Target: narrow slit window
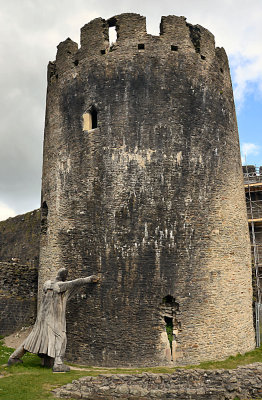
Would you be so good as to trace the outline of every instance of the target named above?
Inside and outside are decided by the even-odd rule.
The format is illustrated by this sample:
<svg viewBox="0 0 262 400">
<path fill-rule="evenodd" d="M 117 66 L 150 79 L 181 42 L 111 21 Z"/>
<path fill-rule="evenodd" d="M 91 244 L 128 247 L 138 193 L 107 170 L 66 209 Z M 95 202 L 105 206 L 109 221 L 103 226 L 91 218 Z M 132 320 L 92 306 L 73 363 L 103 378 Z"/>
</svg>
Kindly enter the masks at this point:
<svg viewBox="0 0 262 400">
<path fill-rule="evenodd" d="M 95 107 L 92 107 L 90 111 L 86 113 L 83 114 L 83 131 L 89 131 L 89 130 L 97 128 L 98 124 L 97 115 L 97 111 Z"/>
</svg>

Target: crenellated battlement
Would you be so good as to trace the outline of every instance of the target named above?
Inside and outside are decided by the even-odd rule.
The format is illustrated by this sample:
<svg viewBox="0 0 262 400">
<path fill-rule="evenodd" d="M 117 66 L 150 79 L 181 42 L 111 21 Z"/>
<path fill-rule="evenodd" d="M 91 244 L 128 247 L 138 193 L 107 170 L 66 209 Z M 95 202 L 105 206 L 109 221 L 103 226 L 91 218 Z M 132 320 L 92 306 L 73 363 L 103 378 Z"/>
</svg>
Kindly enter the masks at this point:
<svg viewBox="0 0 262 400">
<path fill-rule="evenodd" d="M 70 39 L 71 38 L 67 38 L 64 42 L 59 42 L 61 43 L 57 46 L 56 65 L 57 70 L 61 71 L 62 70 L 66 70 L 72 66 L 72 58 L 74 57 L 78 50 L 78 44 Z"/>
<path fill-rule="evenodd" d="M 85 25 L 81 28 L 80 49 L 78 49 L 78 45 L 69 38 L 59 44 L 54 68 L 60 73 L 77 66 L 79 61 L 85 59 L 101 58 L 108 56 L 112 57 L 112 51 L 115 55 L 121 51 L 126 58 L 136 53 L 141 53 L 150 50 L 150 56 L 154 55 L 159 56 L 160 52 L 162 58 L 172 53 L 183 53 L 189 55 L 197 54 L 200 61 L 211 61 L 217 56 L 216 52 L 214 36 L 206 29 L 199 25 L 193 25 L 186 22 L 186 18 L 171 15 L 161 17 L 160 32 L 159 36 L 154 36 L 147 33 L 146 26 L 146 18 L 138 14 L 130 13 L 119 14 L 106 20 L 102 18 L 96 18 Z M 110 44 L 109 40 L 109 28 L 115 27 L 117 35 L 116 43 Z M 219 58 L 224 57 L 224 61 L 220 61 L 227 63 L 227 58 L 224 52 L 219 52 Z"/>
<path fill-rule="evenodd" d="M 101 50 L 109 46 L 109 27 L 107 23 L 104 19 L 100 18 L 96 18 L 82 27 L 81 30 L 80 45 L 81 43 L 81 51 L 86 53 L 87 56 L 92 55 L 101 54 Z"/>
<path fill-rule="evenodd" d="M 96 18 L 85 25 L 81 30 L 81 37 L 80 41 L 81 45 L 81 50 L 93 55 L 103 53 L 104 49 L 106 53 L 109 49 L 109 28 L 115 27 L 117 35 L 117 43 L 120 44 L 124 41 L 138 39 L 147 35 L 146 26 L 146 18 L 138 14 L 126 13 L 112 17 L 107 20 L 100 18 Z"/>
<path fill-rule="evenodd" d="M 146 26 L 146 18 L 138 14 L 130 13 L 124 13 L 126 14 L 121 14 L 113 17 L 107 20 L 108 26 L 111 27 L 116 27 L 117 36 L 117 40 L 123 41 L 124 40 L 144 37 L 147 33 Z"/>
</svg>

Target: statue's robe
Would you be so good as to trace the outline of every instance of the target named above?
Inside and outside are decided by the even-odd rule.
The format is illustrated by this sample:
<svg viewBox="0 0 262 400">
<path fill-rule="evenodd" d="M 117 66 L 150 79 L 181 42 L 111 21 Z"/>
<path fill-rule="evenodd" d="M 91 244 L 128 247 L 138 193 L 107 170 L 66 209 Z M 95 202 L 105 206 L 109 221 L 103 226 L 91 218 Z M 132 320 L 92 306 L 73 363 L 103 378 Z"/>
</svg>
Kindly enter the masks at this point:
<svg viewBox="0 0 262 400">
<path fill-rule="evenodd" d="M 32 331 L 23 343 L 24 349 L 29 352 L 37 354 L 44 354 L 54 358 L 58 356 L 63 357 L 66 349 L 66 320 L 65 313 L 67 300 L 75 293 L 77 288 L 90 281 L 90 278 L 80 278 L 75 280 L 65 282 L 61 281 L 57 282 L 49 280 L 44 283 L 42 300 L 35 324 Z"/>
</svg>

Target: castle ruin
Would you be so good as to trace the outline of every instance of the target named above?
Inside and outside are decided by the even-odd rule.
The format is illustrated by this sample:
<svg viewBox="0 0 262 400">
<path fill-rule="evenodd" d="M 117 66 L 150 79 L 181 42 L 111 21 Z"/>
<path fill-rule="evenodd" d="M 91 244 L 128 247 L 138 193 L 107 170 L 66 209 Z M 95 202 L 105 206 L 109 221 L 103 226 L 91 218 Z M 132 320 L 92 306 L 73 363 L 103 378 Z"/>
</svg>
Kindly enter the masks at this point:
<svg viewBox="0 0 262 400">
<path fill-rule="evenodd" d="M 204 360 L 217 360 L 255 347 L 252 314 L 252 299 L 250 246 L 237 127 L 228 60 L 224 48 L 216 48 L 213 35 L 202 26 L 189 24 L 184 17 L 162 17 L 159 36 L 147 35 L 145 18 L 137 14 L 122 14 L 108 19 L 96 18 L 81 29 L 81 47 L 69 39 L 59 44 L 55 62 L 49 63 L 42 186 L 39 288 L 62 267 L 68 268 L 70 280 L 80 276 L 101 273 L 103 277 L 101 284 L 90 292 L 84 290 L 69 303 L 67 319 L 68 341 L 67 359 L 91 365 L 116 366 L 183 365 L 197 363 Z M 109 30 L 112 26 L 117 30 L 117 41 L 109 44 Z"/>
</svg>

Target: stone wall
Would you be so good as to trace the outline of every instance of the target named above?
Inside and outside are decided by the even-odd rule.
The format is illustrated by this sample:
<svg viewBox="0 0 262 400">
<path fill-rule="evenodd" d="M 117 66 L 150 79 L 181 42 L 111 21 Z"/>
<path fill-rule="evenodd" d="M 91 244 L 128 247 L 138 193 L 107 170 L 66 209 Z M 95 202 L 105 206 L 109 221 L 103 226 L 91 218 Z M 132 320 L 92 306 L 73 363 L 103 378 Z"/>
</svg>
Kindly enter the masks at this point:
<svg viewBox="0 0 262 400">
<path fill-rule="evenodd" d="M 22 328 L 22 327 L 30 325 L 34 323 L 36 317 L 37 295 L 38 269 L 33 265 L 22 265 L 15 263 L 0 262 L 0 335 L 8 335 Z"/>
<path fill-rule="evenodd" d="M 0 262 L 10 262 L 14 261 L 23 265 L 27 264 L 30 265 L 35 265 L 37 268 L 39 264 L 39 252 L 40 230 L 40 210 L 38 209 L 22 215 L 19 215 L 13 218 L 9 218 L 4 221 L 0 221 Z"/>
<path fill-rule="evenodd" d="M 216 48 L 213 35 L 203 27 L 187 23 L 184 17 L 168 16 L 161 19 L 160 36 L 147 35 L 145 17 L 135 14 L 121 14 L 106 20 L 96 18 L 81 29 L 81 48 L 69 39 L 59 44 L 56 61 L 49 64 L 42 187 L 42 227 L 39 281 L 41 288 L 44 280 L 54 277 L 61 266 L 69 267 L 69 279 L 93 273 L 103 273 L 102 284 L 86 288 L 68 304 L 68 359 L 92 365 L 180 365 L 196 363 L 202 360 L 221 359 L 236 353 L 249 351 L 255 346 L 252 313 L 251 257 L 238 136 L 229 66 L 224 48 Z M 84 120 L 87 114 L 98 117 L 93 129 L 86 130 Z M 114 26 L 117 32 L 117 42 L 111 46 L 108 41 L 108 29 Z M 170 349 L 166 331 L 166 324 L 173 330 L 172 345 Z"/>
<path fill-rule="evenodd" d="M 40 211 L 39 209 L 0 222 L 0 335 L 7 335 L 35 322 L 36 315 L 38 275 L 39 259 L 40 225 Z"/>
<path fill-rule="evenodd" d="M 153 399 L 158 399 L 165 400 L 169 399 L 184 400 L 207 400 L 262 399 L 262 363 L 256 363 L 256 364 L 244 366 L 234 370 L 199 370 L 201 369 L 189 370 L 178 369 L 172 374 L 159 374 L 145 373 L 138 375 L 100 375 L 97 377 L 84 377 L 67 385 L 54 391 L 56 397 L 63 398 L 93 400 L 97 400 L 101 399 L 105 400 L 126 399 L 132 400 Z"/>
</svg>

